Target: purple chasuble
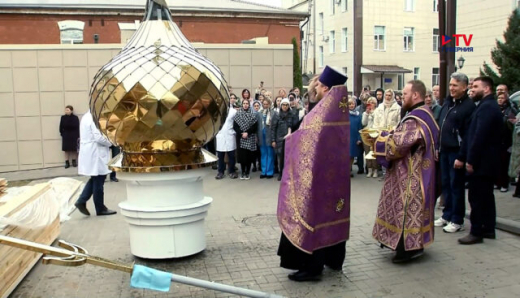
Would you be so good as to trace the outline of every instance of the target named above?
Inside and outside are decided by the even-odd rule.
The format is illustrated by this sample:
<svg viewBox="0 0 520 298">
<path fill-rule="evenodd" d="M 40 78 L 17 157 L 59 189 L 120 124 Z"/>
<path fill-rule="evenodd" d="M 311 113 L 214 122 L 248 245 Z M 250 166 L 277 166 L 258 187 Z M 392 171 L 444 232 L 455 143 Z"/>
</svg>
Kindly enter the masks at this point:
<svg viewBox="0 0 520 298">
<path fill-rule="evenodd" d="M 293 245 L 307 253 L 345 241 L 349 238 L 350 216 L 350 156 L 349 152 L 350 138 L 350 129 L 347 90 L 345 86 L 335 86 L 328 93 L 304 118 L 299 129 L 290 135 L 285 142 L 285 165 L 279 193 L 277 215 L 281 230 Z"/>
<path fill-rule="evenodd" d="M 373 237 L 378 241 L 388 247 L 395 250 L 401 237 L 404 236 L 404 245 L 406 251 L 421 249 L 433 243 L 434 235 L 435 175 L 435 150 L 439 135 L 439 129 L 429 108 L 423 106 L 415 109 L 405 116 L 394 131 L 386 135 L 381 135 L 376 141 L 374 151 L 378 161 L 382 159 L 387 161 L 389 166 L 385 179 L 378 207 L 376 220 L 373 231 Z"/>
</svg>

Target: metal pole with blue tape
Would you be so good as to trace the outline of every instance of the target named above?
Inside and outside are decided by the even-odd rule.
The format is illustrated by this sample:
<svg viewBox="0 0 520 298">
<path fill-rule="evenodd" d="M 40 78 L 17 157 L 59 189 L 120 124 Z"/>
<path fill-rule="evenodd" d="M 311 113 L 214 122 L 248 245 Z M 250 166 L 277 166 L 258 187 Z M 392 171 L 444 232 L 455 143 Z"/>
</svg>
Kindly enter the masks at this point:
<svg viewBox="0 0 520 298">
<path fill-rule="evenodd" d="M 158 291 L 169 292 L 171 283 L 173 282 L 234 294 L 241 296 L 255 298 L 283 298 L 283 296 L 217 283 L 188 277 L 162 271 L 140 265 L 128 264 L 118 262 L 90 255 L 85 249 L 77 245 L 60 240 L 59 247 L 54 247 L 20 239 L 2 235 L 0 235 L 0 244 L 6 245 L 26 250 L 44 254 L 43 260 L 43 264 L 51 264 L 63 266 L 79 266 L 87 263 L 106 268 L 126 272 L 131 274 L 131 286 L 136 288 L 149 289 Z"/>
</svg>

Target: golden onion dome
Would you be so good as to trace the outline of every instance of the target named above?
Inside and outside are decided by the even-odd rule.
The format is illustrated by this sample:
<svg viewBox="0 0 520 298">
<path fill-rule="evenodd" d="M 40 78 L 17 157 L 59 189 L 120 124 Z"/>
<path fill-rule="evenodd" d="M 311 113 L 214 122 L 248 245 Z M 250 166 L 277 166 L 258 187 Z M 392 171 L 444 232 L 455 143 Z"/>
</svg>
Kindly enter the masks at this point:
<svg viewBox="0 0 520 298">
<path fill-rule="evenodd" d="M 146 172 L 173 171 L 200 167 L 212 164 L 216 161 L 216 157 L 201 148 L 216 135 L 227 114 L 229 99 L 226 82 L 220 69 L 195 49 L 184 36 L 173 21 L 165 0 L 147 0 L 144 20 L 131 39 L 121 52 L 99 70 L 94 79 L 90 94 L 90 110 L 100 130 L 114 144 L 122 148 L 122 154 L 111 161 L 110 166 L 117 171 Z"/>
</svg>

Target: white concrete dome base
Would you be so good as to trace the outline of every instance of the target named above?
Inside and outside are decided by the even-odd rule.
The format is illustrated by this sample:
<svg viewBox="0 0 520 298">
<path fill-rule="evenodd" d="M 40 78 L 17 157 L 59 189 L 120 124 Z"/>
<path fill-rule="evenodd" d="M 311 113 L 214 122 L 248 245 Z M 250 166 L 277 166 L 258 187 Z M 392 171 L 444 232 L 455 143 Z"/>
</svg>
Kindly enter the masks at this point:
<svg viewBox="0 0 520 298">
<path fill-rule="evenodd" d="M 204 220 L 213 198 L 203 196 L 203 177 L 207 172 L 203 169 L 175 172 L 153 173 L 136 173 L 118 172 L 118 179 L 126 183 L 127 193 L 127 200 L 119 204 L 121 213 L 129 224 L 130 230 L 130 241 L 132 254 L 138 257 L 150 259 L 157 259 L 176 258 L 188 256 L 201 252 L 206 248 L 206 244 Z"/>
</svg>

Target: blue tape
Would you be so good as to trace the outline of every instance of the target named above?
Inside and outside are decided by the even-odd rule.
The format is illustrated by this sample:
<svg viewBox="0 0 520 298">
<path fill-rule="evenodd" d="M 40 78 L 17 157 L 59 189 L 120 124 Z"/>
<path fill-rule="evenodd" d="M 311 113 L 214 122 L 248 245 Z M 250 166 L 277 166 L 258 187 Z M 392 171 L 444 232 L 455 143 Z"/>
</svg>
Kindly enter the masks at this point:
<svg viewBox="0 0 520 298">
<path fill-rule="evenodd" d="M 172 273 L 165 272 L 140 265 L 135 265 L 132 272 L 131 281 L 131 287 L 137 288 L 148 289 L 165 292 L 169 292 L 171 283 Z"/>
</svg>

